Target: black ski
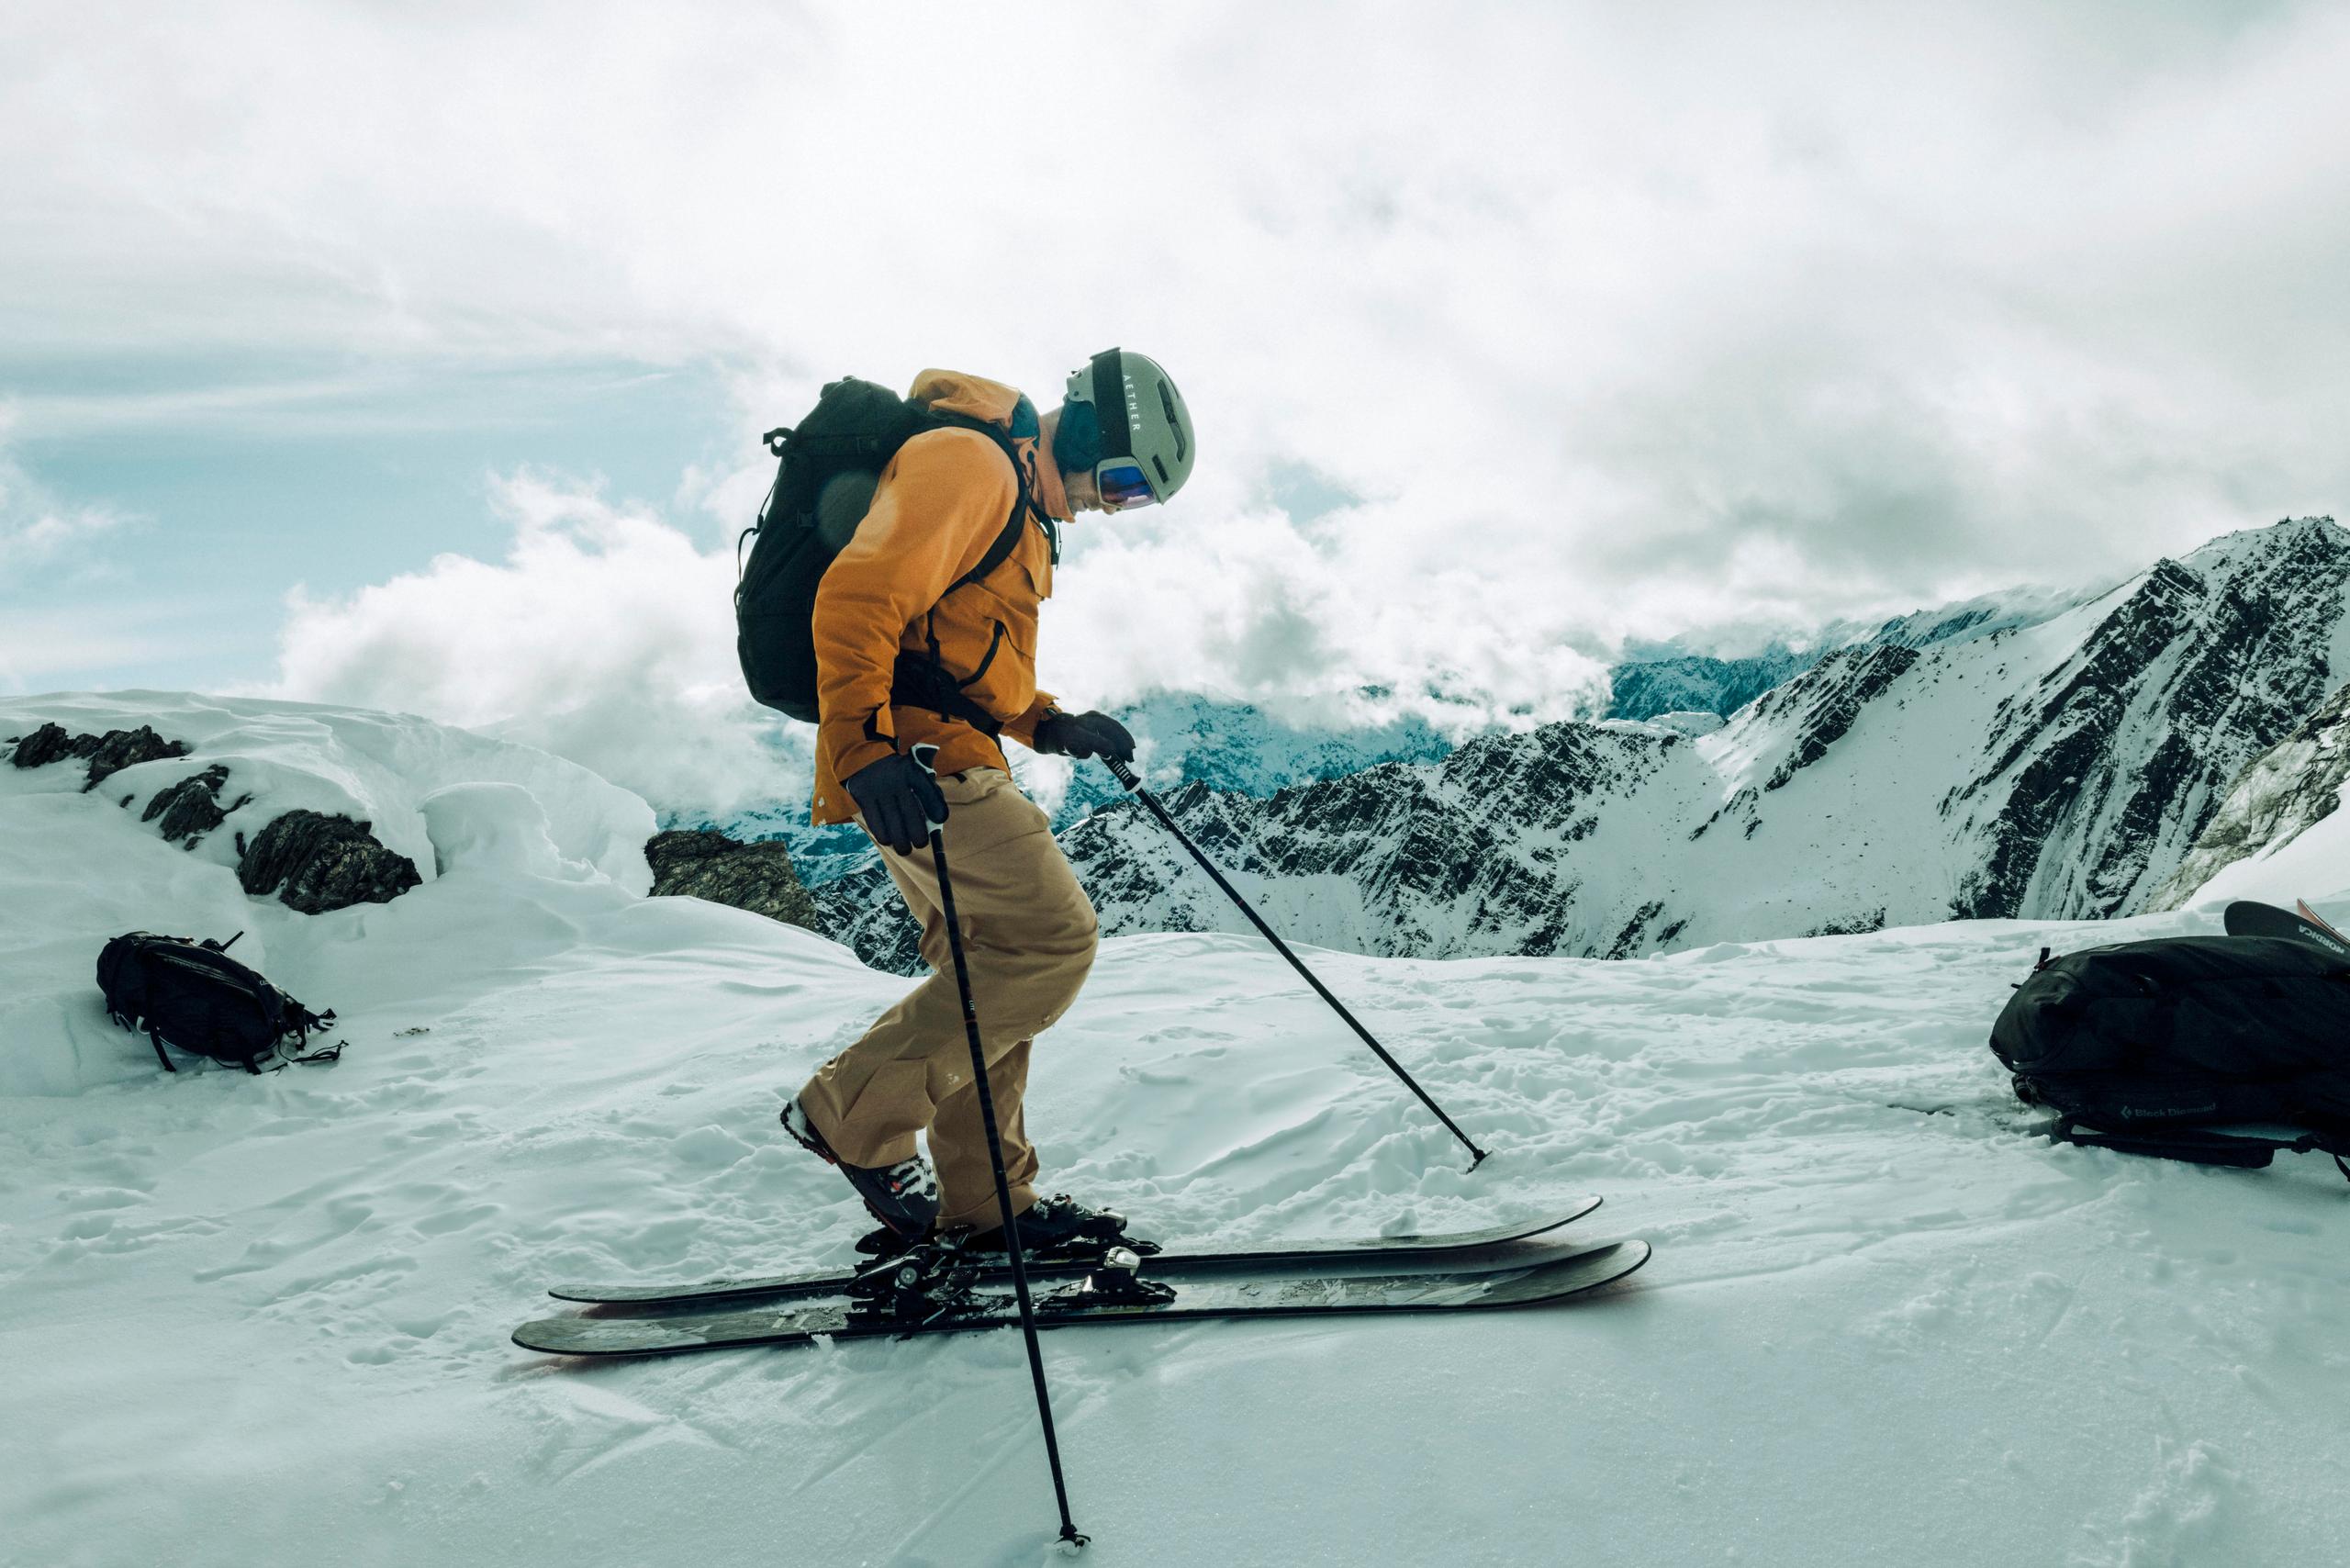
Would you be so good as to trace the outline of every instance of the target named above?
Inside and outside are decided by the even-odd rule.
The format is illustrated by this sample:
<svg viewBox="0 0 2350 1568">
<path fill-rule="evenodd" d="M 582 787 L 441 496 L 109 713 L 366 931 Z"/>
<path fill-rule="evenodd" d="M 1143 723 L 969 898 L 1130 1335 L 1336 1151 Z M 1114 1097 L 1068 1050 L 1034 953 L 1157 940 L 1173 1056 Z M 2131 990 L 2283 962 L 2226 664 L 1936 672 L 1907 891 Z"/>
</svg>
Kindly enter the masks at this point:
<svg viewBox="0 0 2350 1568">
<path fill-rule="evenodd" d="M 1494 1310 L 1558 1303 L 1622 1279 L 1647 1261 L 1651 1249 L 1645 1241 L 1628 1240 L 1521 1266 L 1477 1272 L 1435 1271 L 1377 1276 L 1265 1272 L 1156 1287 L 1163 1298 L 1133 1300 L 1093 1288 L 1093 1279 L 1038 1295 L 1034 1305 L 1039 1328 L 1084 1324 L 1177 1322 L 1189 1320 Z M 925 1319 L 847 1304 L 742 1305 L 633 1316 L 568 1316 L 525 1324 L 511 1338 L 525 1350 L 575 1356 L 655 1355 L 749 1346 L 797 1347 L 819 1338 L 897 1338 L 1003 1327 L 1019 1321 L 1009 1294 L 979 1292 Z"/>
<path fill-rule="evenodd" d="M 2303 903 L 2300 913 L 2254 901 L 2231 902 L 2223 913 L 2224 929 L 2229 935 L 2290 938 L 2312 943 L 2340 957 L 2350 958 L 2350 944 Z"/>
<path fill-rule="evenodd" d="M 1425 1261 L 1446 1261 L 1549 1233 L 1590 1214 L 1603 1201 L 1596 1196 L 1579 1199 L 1550 1216 L 1472 1231 L 1334 1241 L 1275 1241 L 1206 1251 L 1174 1250 L 1149 1258 L 1152 1275 L 1187 1275 L 1242 1269 L 1315 1268 L 1345 1262 L 1406 1265 Z M 649 1285 L 560 1285 L 548 1291 L 555 1299 L 589 1304 L 659 1305 L 678 1304 L 707 1305 L 838 1294 L 847 1291 L 864 1270 L 835 1270 L 684 1284 Z M 1084 1274 L 1093 1266 L 1093 1260 L 1068 1261 L 1031 1260 L 1032 1278 L 1056 1278 Z M 999 1264 L 984 1271 L 983 1282 L 1007 1281 L 1009 1270 Z"/>
</svg>

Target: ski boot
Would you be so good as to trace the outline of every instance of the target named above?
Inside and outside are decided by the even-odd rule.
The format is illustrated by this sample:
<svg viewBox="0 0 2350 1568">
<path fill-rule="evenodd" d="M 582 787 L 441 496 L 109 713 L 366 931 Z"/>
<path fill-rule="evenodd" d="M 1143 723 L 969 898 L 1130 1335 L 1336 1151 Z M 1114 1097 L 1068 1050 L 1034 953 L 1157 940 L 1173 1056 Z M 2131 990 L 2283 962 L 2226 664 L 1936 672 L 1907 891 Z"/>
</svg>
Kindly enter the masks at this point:
<svg viewBox="0 0 2350 1568">
<path fill-rule="evenodd" d="M 1160 1251 L 1158 1244 L 1125 1236 L 1126 1218 L 1114 1211 L 1089 1209 L 1064 1193 L 1038 1200 L 1018 1216 L 1018 1228 L 1024 1257 L 1035 1261 L 1102 1261 L 1112 1248 L 1124 1248 L 1142 1256 Z M 968 1233 L 959 1242 L 965 1251 L 1000 1255 L 1005 1250 L 1002 1226 Z"/>
<path fill-rule="evenodd" d="M 854 1249 L 863 1258 L 878 1261 L 895 1259 L 931 1239 L 931 1232 L 911 1237 L 902 1235 L 884 1224 L 859 1237 L 854 1244 Z M 860 1270 L 870 1265 L 860 1263 Z"/>
<path fill-rule="evenodd" d="M 786 1103 L 779 1118 L 784 1130 L 800 1145 L 839 1170 L 881 1226 L 903 1247 L 919 1242 L 930 1234 L 938 1210 L 938 1189 L 931 1166 L 919 1155 L 886 1167 L 861 1167 L 842 1159 L 824 1140 L 795 1097 Z"/>
</svg>

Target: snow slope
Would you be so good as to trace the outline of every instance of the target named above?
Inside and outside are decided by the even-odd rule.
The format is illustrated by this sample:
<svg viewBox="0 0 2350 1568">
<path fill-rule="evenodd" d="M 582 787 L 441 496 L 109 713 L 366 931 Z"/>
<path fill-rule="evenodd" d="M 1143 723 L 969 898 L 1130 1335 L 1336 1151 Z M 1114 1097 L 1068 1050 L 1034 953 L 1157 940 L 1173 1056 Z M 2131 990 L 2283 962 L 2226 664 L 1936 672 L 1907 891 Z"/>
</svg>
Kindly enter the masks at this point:
<svg viewBox="0 0 2350 1568">
<path fill-rule="evenodd" d="M 2179 913 L 2109 926 L 1993 921 L 1693 950 L 1628 964 L 1523 957 L 1449 962 L 1309 956 L 1495 1157 L 1472 1176 L 1445 1136 L 1259 944 L 1216 934 L 1112 940 L 1084 996 L 1039 1047 L 1029 1116 L 1053 1184 L 1121 1204 L 1163 1238 L 1300 1237 L 1476 1224 L 1604 1193 L 1578 1238 L 1648 1237 L 1657 1260 L 1607 1300 L 1480 1320 L 1065 1330 L 1044 1341 L 1079 1519 L 1104 1564 L 2199 1564 L 2333 1561 L 2350 1484 L 2338 1437 L 2350 1378 L 2350 1193 L 2320 1158 L 2224 1173 L 2053 1146 L 2025 1132 L 1982 1039 L 2036 947 L 2210 926 Z M 663 1279 L 838 1261 L 862 1225 L 837 1179 L 776 1137 L 776 1099 L 904 988 L 810 934 L 697 901 L 643 899 L 616 847 L 599 860 L 578 835 L 617 813 L 565 763 L 396 719 L 161 697 L 104 700 L 206 728 L 196 754 L 270 756 L 288 794 L 326 787 L 357 736 L 405 735 L 375 804 L 416 799 L 437 877 L 392 902 L 308 918 L 239 892 L 226 867 L 170 846 L 64 767 L 0 774 L 0 1520 L 7 1568 L 129 1564 L 1024 1564 L 1046 1562 L 1053 1518 L 1019 1341 L 1011 1334 L 578 1366 L 519 1352 L 505 1338 L 558 1278 Z M 345 1019 L 343 1061 L 271 1076 L 155 1072 L 144 1042 L 106 1024 L 88 975 L 102 938 L 131 926 L 206 932 L 241 925 L 272 975 Z M 0 702 L 0 734 L 91 710 L 88 699 Z M 2313 897 L 2350 893 L 2350 863 L 2332 862 Z"/>
</svg>

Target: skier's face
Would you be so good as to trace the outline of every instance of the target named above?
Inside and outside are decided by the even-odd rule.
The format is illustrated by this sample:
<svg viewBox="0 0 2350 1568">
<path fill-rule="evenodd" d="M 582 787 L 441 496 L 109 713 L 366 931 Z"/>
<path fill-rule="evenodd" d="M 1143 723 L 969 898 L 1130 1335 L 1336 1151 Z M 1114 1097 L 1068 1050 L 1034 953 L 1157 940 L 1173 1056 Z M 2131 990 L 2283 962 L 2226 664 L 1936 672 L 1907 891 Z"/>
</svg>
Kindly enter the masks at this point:
<svg viewBox="0 0 2350 1568">
<path fill-rule="evenodd" d="M 1080 471 L 1059 470 L 1068 504 L 1073 516 L 1079 513 L 1108 510 L 1102 501 L 1094 472 L 1091 468 Z M 1045 454 L 1051 454 L 1063 408 L 1058 407 L 1043 417 L 1041 423 L 1040 448 Z"/>
<path fill-rule="evenodd" d="M 1102 511 L 1106 510 L 1102 501 L 1094 474 L 1090 470 L 1072 473 L 1065 471 L 1063 475 L 1064 488 L 1072 512 Z"/>
</svg>

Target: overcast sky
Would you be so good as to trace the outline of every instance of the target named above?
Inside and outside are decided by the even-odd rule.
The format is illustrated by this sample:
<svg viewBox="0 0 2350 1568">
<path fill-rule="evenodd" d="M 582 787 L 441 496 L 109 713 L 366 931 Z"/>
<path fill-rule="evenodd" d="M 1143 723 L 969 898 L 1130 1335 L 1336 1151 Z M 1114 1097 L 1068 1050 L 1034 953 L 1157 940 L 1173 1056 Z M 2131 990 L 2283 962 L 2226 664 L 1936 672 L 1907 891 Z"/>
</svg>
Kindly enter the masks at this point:
<svg viewBox="0 0 2350 1568">
<path fill-rule="evenodd" d="M 755 439 L 844 371 L 901 385 L 928 364 L 1012 379 L 1050 405 L 1067 371 L 1111 342 L 1161 359 L 1200 421 L 1201 467 L 1174 507 L 1077 526 L 1044 636 L 1046 683 L 1075 700 L 1113 702 L 1156 683 L 1276 700 L 1375 685 L 1530 714 L 1572 712 L 1620 641 L 1891 612 L 2006 585 L 2116 577 L 2231 529 L 2346 506 L 2350 422 L 2350 6 L 2234 4 L 1034 6 L 317 4 L 107 7 L 13 0 L 0 23 L 0 687 L 194 686 L 375 703 L 546 737 L 650 789 L 755 793 L 731 659 L 731 546 L 767 480 Z"/>
</svg>

